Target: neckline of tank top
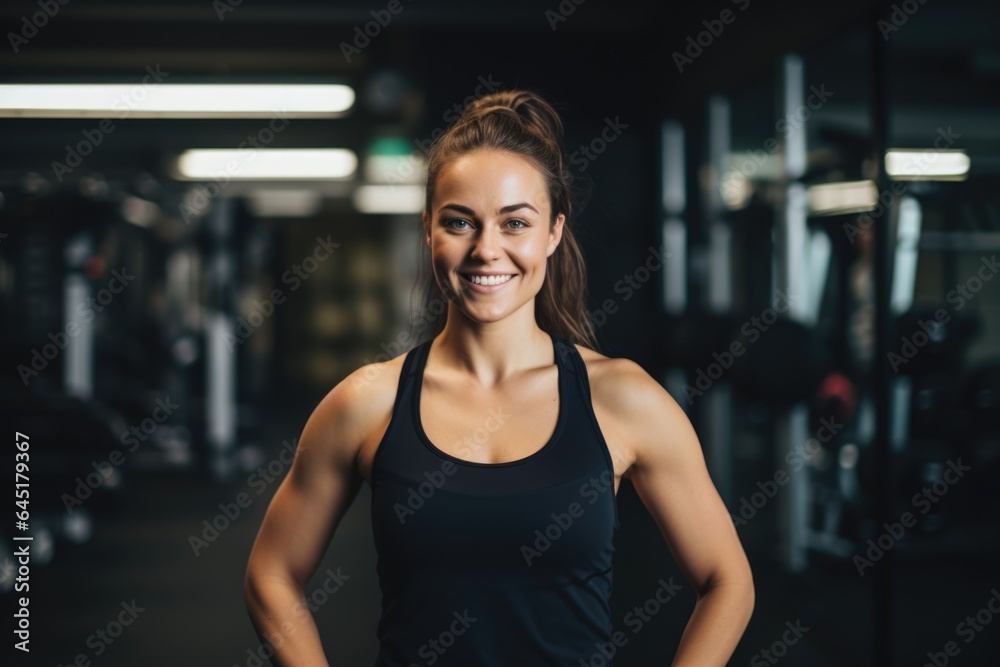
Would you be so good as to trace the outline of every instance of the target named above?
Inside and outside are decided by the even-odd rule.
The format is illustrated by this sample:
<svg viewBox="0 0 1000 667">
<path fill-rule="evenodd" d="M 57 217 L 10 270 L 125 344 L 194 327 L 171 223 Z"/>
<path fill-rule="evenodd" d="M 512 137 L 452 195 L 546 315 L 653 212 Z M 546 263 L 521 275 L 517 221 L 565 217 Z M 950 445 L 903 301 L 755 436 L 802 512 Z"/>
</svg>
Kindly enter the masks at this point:
<svg viewBox="0 0 1000 667">
<path fill-rule="evenodd" d="M 535 461 L 553 448 L 563 433 L 568 416 L 568 393 L 564 388 L 568 386 L 566 373 L 569 360 L 563 358 L 557 337 L 553 334 L 549 333 L 553 346 L 558 375 L 557 385 L 559 405 L 557 424 L 550 438 L 540 449 L 525 457 L 512 461 L 488 463 L 465 460 L 444 452 L 433 443 L 425 432 L 420 415 L 420 400 L 422 392 L 423 374 L 432 339 L 426 341 L 420 347 L 413 375 L 415 384 L 412 402 L 413 420 L 419 439 L 435 455 L 460 465 L 475 468 L 501 468 L 522 465 Z"/>
</svg>

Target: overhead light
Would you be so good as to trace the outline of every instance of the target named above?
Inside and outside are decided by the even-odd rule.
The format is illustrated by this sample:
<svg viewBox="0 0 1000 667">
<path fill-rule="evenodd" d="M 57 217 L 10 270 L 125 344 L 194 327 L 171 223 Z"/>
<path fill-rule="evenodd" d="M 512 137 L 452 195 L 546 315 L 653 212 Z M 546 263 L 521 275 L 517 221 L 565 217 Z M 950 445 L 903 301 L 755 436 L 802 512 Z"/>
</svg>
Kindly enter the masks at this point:
<svg viewBox="0 0 1000 667">
<path fill-rule="evenodd" d="M 257 149 L 194 149 L 185 151 L 177 158 L 174 177 L 178 180 L 219 181 L 238 180 L 315 180 L 349 178 L 355 173 L 358 161 L 355 153 L 348 149 L 322 149 L 318 148 L 284 149 L 261 148 Z"/>
<path fill-rule="evenodd" d="M 418 185 L 363 185 L 356 189 L 354 195 L 354 205 L 357 210 L 363 213 L 380 214 L 409 214 L 420 213 L 424 208 L 425 187 Z"/>
<path fill-rule="evenodd" d="M 140 227 L 146 228 L 151 227 L 161 213 L 159 206 L 153 202 L 139 197 L 131 196 L 126 196 L 121 202 L 121 214 L 124 219 L 129 222 Z"/>
<path fill-rule="evenodd" d="M 314 190 L 278 190 L 263 189 L 254 191 L 248 198 L 248 203 L 253 214 L 257 217 L 310 217 L 316 214 L 320 209 L 322 201 L 322 193 Z"/>
<path fill-rule="evenodd" d="M 970 168 L 970 159 L 963 150 L 911 149 L 890 149 L 885 156 L 886 173 L 895 180 L 964 180 Z"/>
<path fill-rule="evenodd" d="M 424 160 L 421 156 L 413 154 L 399 156 L 391 155 L 369 155 L 364 161 L 364 174 L 366 182 L 378 184 L 422 184 L 426 177 L 426 165 Z"/>
<path fill-rule="evenodd" d="M 426 176 L 426 167 L 424 159 L 412 149 L 408 141 L 402 137 L 387 136 L 374 139 L 369 146 L 363 164 L 364 181 L 373 184 L 423 184 Z"/>
<path fill-rule="evenodd" d="M 350 86 L 339 84 L 206 84 L 154 83 L 120 84 L 34 84 L 0 84 L 0 117 L 43 118 L 47 117 L 80 118 L 268 118 L 278 114 L 291 118 L 328 118 L 340 116 L 354 104 L 355 92 Z"/>
<path fill-rule="evenodd" d="M 875 209 L 878 201 L 878 191 L 875 183 L 869 179 L 863 181 L 841 182 L 812 185 L 807 189 L 807 196 L 810 214 L 818 215 L 835 215 L 869 211 Z"/>
</svg>

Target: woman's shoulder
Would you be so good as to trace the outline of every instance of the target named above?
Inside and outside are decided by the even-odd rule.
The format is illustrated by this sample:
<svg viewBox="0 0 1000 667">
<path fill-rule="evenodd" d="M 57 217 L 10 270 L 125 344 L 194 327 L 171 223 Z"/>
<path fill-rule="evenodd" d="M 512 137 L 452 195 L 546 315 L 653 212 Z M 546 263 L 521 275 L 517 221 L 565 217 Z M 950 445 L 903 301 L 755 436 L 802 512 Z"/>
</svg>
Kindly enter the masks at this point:
<svg viewBox="0 0 1000 667">
<path fill-rule="evenodd" d="M 330 427 L 335 427 L 338 433 L 352 436 L 350 441 L 365 441 L 370 431 L 384 421 L 386 416 L 393 409 L 406 351 L 391 359 L 363 364 L 331 388 L 315 408 L 313 418 Z"/>
<path fill-rule="evenodd" d="M 610 357 L 583 346 L 575 345 L 586 366 L 594 411 L 606 440 L 622 460 L 623 476 L 631 479 L 633 467 L 638 461 L 649 460 L 651 451 L 663 448 L 664 436 L 683 432 L 688 427 L 686 414 L 665 388 L 638 363 L 625 357 Z"/>
<path fill-rule="evenodd" d="M 650 410 L 662 411 L 666 407 L 672 414 L 677 414 L 678 404 L 662 385 L 640 364 L 626 357 L 610 357 L 578 344 L 574 344 L 586 366 L 593 400 L 598 403 L 608 411 L 623 417 L 625 422 L 633 421 L 630 417 L 639 417 Z"/>
<path fill-rule="evenodd" d="M 585 346 L 574 343 L 574 347 L 580 355 L 586 366 L 591 385 L 598 381 L 605 384 L 622 385 L 638 382 L 642 384 L 644 378 L 652 379 L 642 366 L 627 357 L 610 357 Z"/>
</svg>

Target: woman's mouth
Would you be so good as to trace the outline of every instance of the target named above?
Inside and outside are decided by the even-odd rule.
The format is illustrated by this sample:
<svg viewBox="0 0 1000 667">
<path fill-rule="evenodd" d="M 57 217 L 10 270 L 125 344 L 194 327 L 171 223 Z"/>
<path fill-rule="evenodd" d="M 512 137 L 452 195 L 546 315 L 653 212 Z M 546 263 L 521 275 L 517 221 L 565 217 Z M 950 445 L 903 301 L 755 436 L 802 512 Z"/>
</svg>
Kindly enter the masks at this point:
<svg viewBox="0 0 1000 667">
<path fill-rule="evenodd" d="M 517 274 L 484 275 L 461 273 L 461 276 L 464 284 L 474 291 L 481 293 L 491 293 L 500 290 L 514 278 Z"/>
</svg>

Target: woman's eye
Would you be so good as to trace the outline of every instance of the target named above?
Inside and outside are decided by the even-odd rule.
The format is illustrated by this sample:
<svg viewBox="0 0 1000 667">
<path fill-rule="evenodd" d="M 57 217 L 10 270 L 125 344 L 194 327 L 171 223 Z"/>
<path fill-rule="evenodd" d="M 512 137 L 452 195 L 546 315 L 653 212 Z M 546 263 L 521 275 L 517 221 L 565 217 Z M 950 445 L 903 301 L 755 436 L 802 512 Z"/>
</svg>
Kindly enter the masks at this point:
<svg viewBox="0 0 1000 667">
<path fill-rule="evenodd" d="M 444 226 L 459 229 L 465 229 L 468 227 L 457 227 L 454 225 L 459 224 L 468 225 L 468 220 L 455 218 L 456 219 L 449 219 L 444 222 Z M 526 221 L 519 219 L 512 219 L 507 222 L 515 229 L 524 229 L 527 225 Z"/>
</svg>

